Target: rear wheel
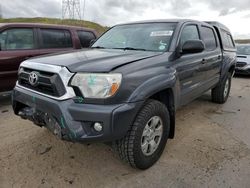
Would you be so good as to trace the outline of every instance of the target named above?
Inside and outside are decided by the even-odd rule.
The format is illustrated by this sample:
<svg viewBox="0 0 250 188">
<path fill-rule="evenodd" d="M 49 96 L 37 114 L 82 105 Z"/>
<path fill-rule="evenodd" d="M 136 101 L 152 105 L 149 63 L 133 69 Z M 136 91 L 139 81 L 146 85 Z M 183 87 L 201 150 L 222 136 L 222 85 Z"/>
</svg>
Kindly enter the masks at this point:
<svg viewBox="0 0 250 188">
<path fill-rule="evenodd" d="M 152 166 L 160 157 L 165 147 L 168 137 L 170 129 L 169 117 L 169 113 L 165 105 L 155 100 L 148 100 L 137 116 L 133 124 L 127 134 L 124 138 L 116 142 L 116 148 L 121 158 L 122 159 L 129 163 L 132 167 L 142 169 L 146 169 Z"/>
<path fill-rule="evenodd" d="M 228 72 L 224 80 L 217 85 L 213 90 L 212 88 L 212 101 L 216 103 L 222 104 L 226 102 L 229 96 L 231 88 L 231 80 L 232 76 L 230 72 Z"/>
</svg>

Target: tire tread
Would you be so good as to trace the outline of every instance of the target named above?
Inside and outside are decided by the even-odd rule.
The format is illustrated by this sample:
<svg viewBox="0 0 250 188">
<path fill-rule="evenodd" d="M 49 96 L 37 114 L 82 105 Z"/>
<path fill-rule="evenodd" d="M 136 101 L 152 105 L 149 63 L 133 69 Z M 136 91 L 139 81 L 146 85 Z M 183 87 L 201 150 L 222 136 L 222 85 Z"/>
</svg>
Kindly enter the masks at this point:
<svg viewBox="0 0 250 188">
<path fill-rule="evenodd" d="M 212 101 L 215 103 L 222 104 L 226 102 L 227 98 L 225 100 L 224 95 L 224 86 L 226 82 L 227 79 L 231 77 L 231 73 L 229 72 L 228 71 L 226 78 L 221 82 L 214 88 L 212 89 L 211 93 Z M 230 88 L 231 86 L 231 79 L 230 81 Z M 229 91 L 230 93 L 230 90 Z"/>
<path fill-rule="evenodd" d="M 142 123 L 144 119 L 147 115 L 149 113 L 152 111 L 154 111 L 158 108 L 165 108 L 162 110 L 166 110 L 166 109 L 165 105 L 160 102 L 155 100 L 149 99 L 150 100 L 146 101 L 143 107 L 139 113 L 138 114 L 133 124 L 133 125 L 130 126 L 128 131 L 125 137 L 115 142 L 115 147 L 121 159 L 126 162 L 130 164 L 132 167 L 137 168 L 138 168 L 136 164 L 135 159 L 134 157 L 136 152 L 140 152 L 134 149 L 134 142 L 136 138 L 136 132 L 139 126 L 141 126 Z"/>
</svg>

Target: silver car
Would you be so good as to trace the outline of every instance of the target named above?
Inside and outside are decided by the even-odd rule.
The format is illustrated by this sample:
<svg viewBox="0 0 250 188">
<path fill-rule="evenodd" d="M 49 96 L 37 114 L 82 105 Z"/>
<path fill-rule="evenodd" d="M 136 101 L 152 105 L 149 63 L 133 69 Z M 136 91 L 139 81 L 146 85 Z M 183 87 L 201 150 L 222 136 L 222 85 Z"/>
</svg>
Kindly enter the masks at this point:
<svg viewBox="0 0 250 188">
<path fill-rule="evenodd" d="M 235 72 L 238 74 L 243 74 L 250 75 L 250 44 L 239 44 L 241 45 L 237 45 L 237 62 Z"/>
</svg>

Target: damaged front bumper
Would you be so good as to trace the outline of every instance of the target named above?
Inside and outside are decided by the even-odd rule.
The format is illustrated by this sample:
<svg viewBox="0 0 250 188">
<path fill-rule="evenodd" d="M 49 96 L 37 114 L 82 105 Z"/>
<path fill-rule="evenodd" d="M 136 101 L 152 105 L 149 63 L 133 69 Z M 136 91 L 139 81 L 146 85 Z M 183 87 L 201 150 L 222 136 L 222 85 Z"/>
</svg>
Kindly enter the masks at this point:
<svg viewBox="0 0 250 188">
<path fill-rule="evenodd" d="M 110 142 L 122 138 L 126 134 L 136 115 L 143 103 L 143 102 L 130 103 L 114 104 L 110 105 L 84 104 L 84 100 L 82 103 L 77 103 L 72 99 L 60 101 L 43 96 L 16 86 L 14 90 L 13 89 L 12 100 L 13 108 L 16 115 L 18 115 L 24 119 L 27 119 L 42 127 L 43 126 L 47 127 L 52 132 L 59 137 L 64 140 L 75 142 Z M 96 131 L 93 126 L 97 122 L 102 126 L 102 131 Z"/>
</svg>

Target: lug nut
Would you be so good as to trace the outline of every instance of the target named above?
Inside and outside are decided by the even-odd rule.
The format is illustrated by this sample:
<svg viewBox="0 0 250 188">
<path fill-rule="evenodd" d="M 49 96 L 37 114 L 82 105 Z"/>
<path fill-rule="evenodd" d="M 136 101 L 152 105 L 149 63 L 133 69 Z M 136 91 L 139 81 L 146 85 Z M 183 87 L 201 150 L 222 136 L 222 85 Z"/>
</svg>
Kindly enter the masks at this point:
<svg viewBox="0 0 250 188">
<path fill-rule="evenodd" d="M 93 126 L 96 131 L 98 132 L 102 131 L 103 128 L 101 123 L 97 122 L 93 124 L 95 125 Z"/>
</svg>

